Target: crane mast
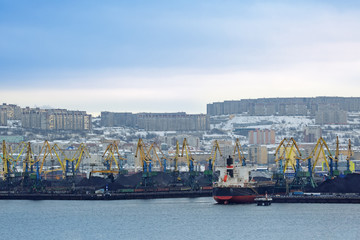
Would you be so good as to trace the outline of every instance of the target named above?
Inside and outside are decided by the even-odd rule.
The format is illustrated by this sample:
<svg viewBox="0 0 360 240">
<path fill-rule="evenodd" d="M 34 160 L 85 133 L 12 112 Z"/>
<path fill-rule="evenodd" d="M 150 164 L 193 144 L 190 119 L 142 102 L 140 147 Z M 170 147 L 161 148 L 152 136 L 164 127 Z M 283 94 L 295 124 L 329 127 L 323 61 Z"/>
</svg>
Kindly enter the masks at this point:
<svg viewBox="0 0 360 240">
<path fill-rule="evenodd" d="M 190 151 L 186 138 L 184 138 L 182 148 L 182 152 L 181 157 L 184 157 L 184 150 L 185 152 L 187 161 L 189 170 L 189 172 L 194 172 L 194 168 L 195 162 L 194 158 L 192 157 Z"/>
</svg>

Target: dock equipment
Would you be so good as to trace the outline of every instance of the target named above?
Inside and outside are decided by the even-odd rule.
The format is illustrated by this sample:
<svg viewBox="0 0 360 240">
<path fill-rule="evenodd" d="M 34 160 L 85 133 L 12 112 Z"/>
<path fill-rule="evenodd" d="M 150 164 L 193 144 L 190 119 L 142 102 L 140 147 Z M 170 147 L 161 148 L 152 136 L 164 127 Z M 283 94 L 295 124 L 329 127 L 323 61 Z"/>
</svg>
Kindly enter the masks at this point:
<svg viewBox="0 0 360 240">
<path fill-rule="evenodd" d="M 104 165 L 106 166 L 106 170 L 109 171 L 117 171 L 119 174 L 124 172 L 124 162 L 126 159 L 122 157 L 119 151 L 118 145 L 116 141 L 114 141 L 108 145 L 102 157 L 104 160 Z"/>
<path fill-rule="evenodd" d="M 217 157 L 217 153 L 218 151 L 221 158 L 222 156 L 222 154 L 217 140 L 215 140 L 213 144 L 212 151 L 208 160 L 208 170 L 205 170 L 204 175 L 207 175 L 208 177 L 209 183 L 212 183 L 213 177 L 213 173 L 215 169 L 215 162 Z"/>
<path fill-rule="evenodd" d="M 194 171 L 195 160 L 194 159 L 191 154 L 188 143 L 187 142 L 186 138 L 185 137 L 183 141 L 181 157 L 184 157 L 184 150 L 185 152 L 187 161 L 190 174 L 191 173 L 195 172 Z"/>
<path fill-rule="evenodd" d="M 86 158 L 90 158 L 90 156 L 89 152 L 85 143 L 81 143 L 71 158 L 67 158 L 67 156 L 64 160 L 66 163 L 66 176 L 75 176 L 75 173 L 79 171 L 80 165 L 83 159 Z M 71 162 L 71 171 L 69 171 L 69 166 Z M 54 145 L 53 149 L 55 147 Z"/>
<path fill-rule="evenodd" d="M 237 154 L 239 160 L 239 164 L 240 162 L 242 166 L 246 166 L 246 159 L 241 145 L 239 139 L 236 139 L 236 140 L 233 153 L 233 155 L 234 159 L 237 152 Z"/>
<path fill-rule="evenodd" d="M 322 137 L 320 137 L 317 142 L 314 148 L 309 157 L 309 158 L 314 160 L 312 164 L 312 168 L 310 165 L 309 168 L 311 167 L 311 175 L 313 175 L 315 171 L 315 167 L 318 163 L 321 158 L 325 163 L 329 172 L 330 177 L 332 177 L 334 176 L 333 167 L 333 161 L 334 157 L 333 157 L 329 148 L 325 141 Z M 327 153 L 326 155 L 325 151 L 326 149 Z M 328 157 L 330 161 L 330 163 L 329 164 Z"/>
<path fill-rule="evenodd" d="M 121 156 L 116 141 L 114 141 L 108 145 L 104 152 L 102 156 L 103 160 L 103 164 L 106 169 L 104 170 L 92 170 L 90 174 L 99 173 L 106 175 L 109 178 L 113 180 L 115 179 L 114 175 L 119 174 L 125 174 L 128 172 L 123 168 L 124 162 L 126 159 Z M 79 158 L 82 154 L 78 154 Z M 86 154 L 85 150 L 83 150 L 85 154 Z M 76 151 L 80 153 L 82 152 L 80 151 Z"/>
<path fill-rule="evenodd" d="M 287 190 L 287 180 L 286 182 L 285 172 L 287 171 L 288 167 L 291 167 L 296 172 L 296 168 L 294 162 L 295 162 L 297 157 L 301 157 L 301 153 L 294 138 L 289 138 L 291 139 L 284 138 L 276 149 L 275 154 L 275 161 L 278 165 L 278 170 L 277 172 L 273 174 L 273 179 L 275 182 L 275 188 L 280 190 L 276 190 L 278 191 L 285 191 L 286 188 Z"/>
<path fill-rule="evenodd" d="M 146 173 L 151 172 L 152 162 L 150 158 L 148 158 L 147 153 L 146 145 L 145 144 L 141 138 L 139 138 L 135 155 L 135 159 L 137 157 L 139 157 L 143 168 L 143 173 Z"/>
<path fill-rule="evenodd" d="M 11 170 L 11 166 L 12 162 L 7 150 L 7 146 L 5 140 L 3 140 L 2 145 L 2 154 L 1 159 L 3 163 L 3 179 L 5 180 L 9 180 Z"/>
<path fill-rule="evenodd" d="M 45 141 L 44 141 L 43 145 L 38 155 L 38 159 L 35 162 L 35 164 L 39 162 L 40 163 L 39 172 L 40 174 L 44 174 L 45 178 L 48 173 L 50 173 L 58 171 L 62 171 L 63 178 L 65 178 L 66 174 L 66 169 L 62 159 L 61 158 L 55 146 L 51 147 L 51 146 L 47 140 Z M 49 160 L 50 158 L 51 164 L 51 168 L 49 169 L 45 169 L 44 164 L 45 166 L 45 162 Z M 55 156 L 60 166 L 60 168 L 54 168 L 54 162 L 55 162 L 54 158 Z"/>
<path fill-rule="evenodd" d="M 158 144 L 155 142 L 153 142 L 147 151 L 146 157 L 152 160 L 153 167 L 161 167 L 159 168 L 163 170 L 162 171 L 166 172 L 166 166 L 168 161 L 170 161 L 165 155 L 162 151 Z"/>
<path fill-rule="evenodd" d="M 189 175 L 190 175 L 188 184 L 190 185 L 192 189 L 194 189 L 198 188 L 198 186 L 195 180 L 195 179 L 198 174 L 198 173 L 195 168 L 196 161 L 195 160 L 191 154 L 191 152 L 186 138 L 185 137 L 183 141 L 181 157 L 184 157 L 184 151 L 186 157 L 189 170 Z"/>
<path fill-rule="evenodd" d="M 141 138 L 139 138 L 135 155 L 135 158 L 139 156 L 143 169 L 142 180 L 141 185 L 144 186 L 151 186 L 153 185 L 152 176 L 157 174 L 157 172 L 152 172 L 153 161 L 152 157 L 156 156 L 154 160 L 160 165 L 161 168 L 162 166 L 161 161 L 157 154 L 155 144 L 151 144 L 149 148 L 147 148 L 145 144 Z"/>
<path fill-rule="evenodd" d="M 346 157 L 347 163 L 347 168 L 344 172 L 344 176 L 345 175 L 352 173 L 351 169 L 350 168 L 351 158 L 353 154 L 353 151 L 351 149 L 351 141 L 349 138 L 348 143 L 348 145 L 347 158 Z"/>
<path fill-rule="evenodd" d="M 173 159 L 174 163 L 174 171 L 177 172 L 178 172 L 178 160 L 180 156 L 180 154 L 179 143 L 177 139 L 176 144 L 176 150 L 175 155 Z"/>
</svg>

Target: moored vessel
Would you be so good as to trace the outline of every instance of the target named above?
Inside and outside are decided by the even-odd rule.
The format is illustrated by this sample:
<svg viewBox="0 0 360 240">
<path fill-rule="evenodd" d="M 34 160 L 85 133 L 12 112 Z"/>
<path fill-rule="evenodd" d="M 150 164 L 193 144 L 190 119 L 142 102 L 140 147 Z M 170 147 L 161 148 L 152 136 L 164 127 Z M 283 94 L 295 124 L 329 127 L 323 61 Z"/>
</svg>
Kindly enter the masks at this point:
<svg viewBox="0 0 360 240">
<path fill-rule="evenodd" d="M 236 203 L 254 203 L 254 200 L 257 196 L 265 194 L 265 192 L 270 190 L 274 186 L 261 186 L 250 178 L 250 172 L 256 170 L 256 166 L 242 166 L 235 164 L 233 159 L 230 155 L 226 160 L 226 167 L 217 167 L 217 169 L 220 173 L 219 180 L 213 183 L 213 197 L 215 201 L 221 204 Z"/>
</svg>

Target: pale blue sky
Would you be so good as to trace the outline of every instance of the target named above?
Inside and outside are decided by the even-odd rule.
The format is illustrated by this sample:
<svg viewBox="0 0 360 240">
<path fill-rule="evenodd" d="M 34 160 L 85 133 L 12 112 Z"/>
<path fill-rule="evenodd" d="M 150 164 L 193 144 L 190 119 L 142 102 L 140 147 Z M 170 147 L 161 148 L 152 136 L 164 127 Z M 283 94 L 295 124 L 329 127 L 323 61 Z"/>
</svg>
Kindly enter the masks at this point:
<svg viewBox="0 0 360 240">
<path fill-rule="evenodd" d="M 351 96 L 360 96 L 360 4 L 355 1 L 282 1 L 209 1 L 26 1 L 0 0 L 0 98 L 2 102 L 13 103 L 23 106 L 47 106 L 84 110 L 94 113 L 102 111 L 163 112 L 185 111 L 191 113 L 206 113 L 206 103 L 245 98 L 272 97 Z"/>
</svg>

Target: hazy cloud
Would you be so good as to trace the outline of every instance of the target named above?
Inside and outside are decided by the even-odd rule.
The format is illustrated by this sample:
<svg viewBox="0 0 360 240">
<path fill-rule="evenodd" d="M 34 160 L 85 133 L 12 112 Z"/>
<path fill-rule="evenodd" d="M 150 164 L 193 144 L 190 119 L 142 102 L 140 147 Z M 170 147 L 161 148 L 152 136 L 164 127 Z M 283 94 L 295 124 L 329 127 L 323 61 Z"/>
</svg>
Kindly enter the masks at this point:
<svg viewBox="0 0 360 240">
<path fill-rule="evenodd" d="M 172 3 L 159 1 L 148 3 L 134 1 L 130 3 L 106 2 L 64 2 L 60 4 L 47 2 L 38 6 L 25 2 L 8 1 L 0 9 L 0 30 L 3 34 L 0 40 L 0 93 L 4 102 L 26 105 L 45 105 L 98 112 L 102 110 L 123 111 L 173 111 L 206 112 L 206 103 L 233 99 L 267 97 L 304 97 L 321 95 L 358 96 L 360 68 L 360 7 L 356 2 L 338 3 L 334 1 L 306 1 L 290 3 L 286 1 L 251 1 L 247 2 L 229 1 L 184 1 Z"/>
</svg>

